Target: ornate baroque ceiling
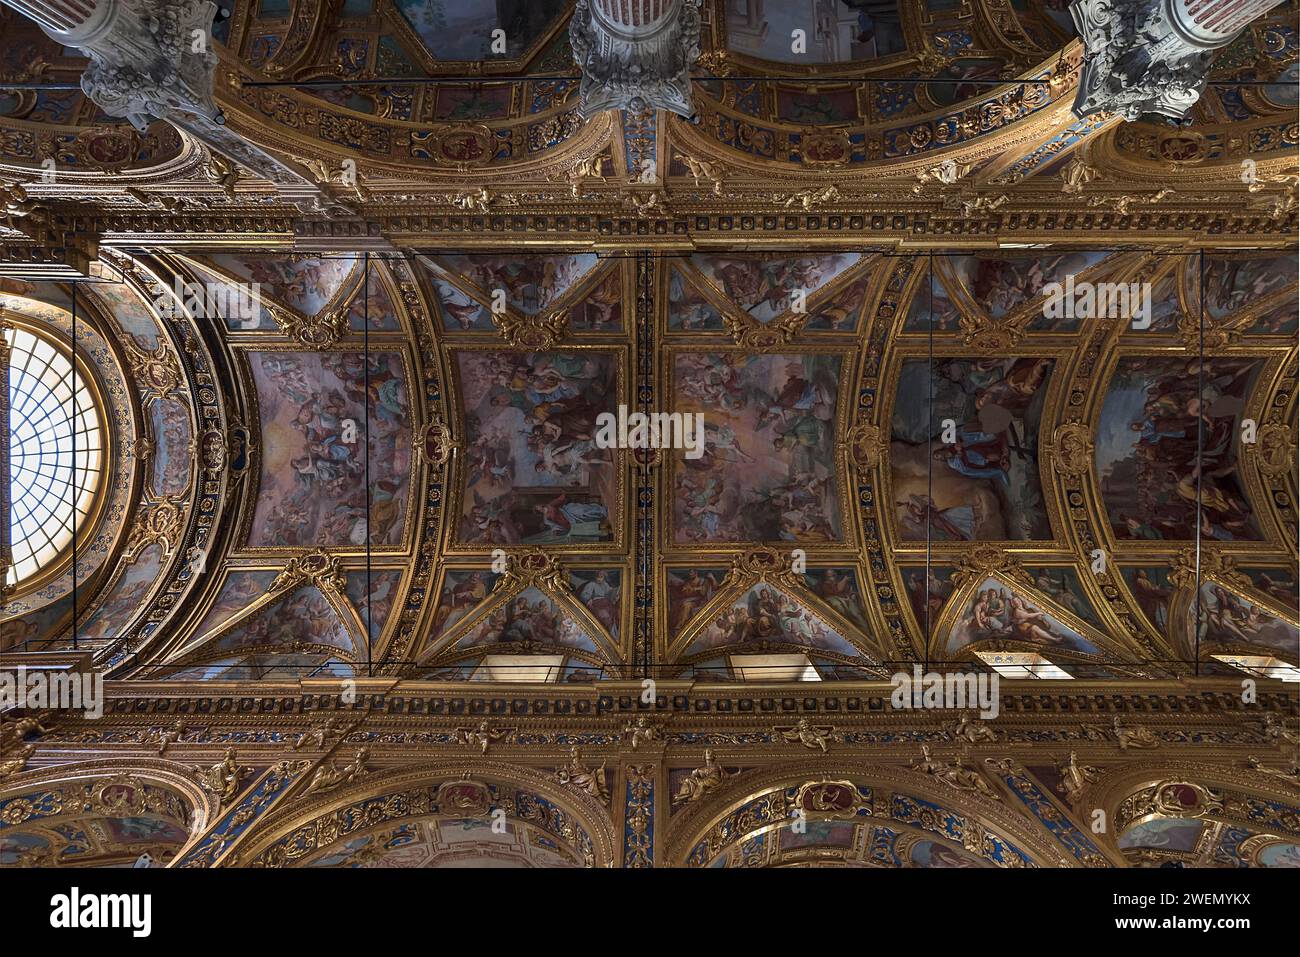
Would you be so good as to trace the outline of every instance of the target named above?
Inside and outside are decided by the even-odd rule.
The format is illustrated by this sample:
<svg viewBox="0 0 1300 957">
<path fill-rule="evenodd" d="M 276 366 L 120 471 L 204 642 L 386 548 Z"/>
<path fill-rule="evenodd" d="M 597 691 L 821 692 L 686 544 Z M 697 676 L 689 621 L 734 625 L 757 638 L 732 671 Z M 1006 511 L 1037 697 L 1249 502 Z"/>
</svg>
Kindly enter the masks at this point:
<svg viewBox="0 0 1300 957">
<path fill-rule="evenodd" d="M 1073 114 L 1083 54 L 1064 4 L 1029 0 L 833 3 L 704 2 L 692 121 L 666 111 L 612 110 L 582 120 L 566 2 L 222 0 L 213 96 L 225 122 L 134 125 L 107 115 L 76 87 L 87 60 L 0 5 L 0 322 L 73 343 L 106 435 L 104 481 L 69 553 L 2 598 L 0 655 L 89 656 L 120 700 L 107 726 L 70 718 L 0 739 L 22 749 L 9 799 L 27 810 L 0 844 L 0 863 L 124 863 L 143 849 L 175 865 L 344 866 L 793 865 L 1007 867 L 1160 863 L 1280 866 L 1296 856 L 1294 774 L 1237 751 L 1289 745 L 1295 695 L 1268 697 L 1283 717 L 1247 729 L 1234 697 L 1245 667 L 1300 665 L 1297 533 L 1296 9 L 1277 6 L 1214 57 L 1209 84 L 1183 124 Z M 899 669 L 1013 667 L 1034 660 L 1077 679 L 1007 693 L 1011 721 L 990 734 L 880 711 Z M 598 416 L 621 411 L 701 417 L 695 449 L 605 448 Z M 1129 318 L 1057 307 L 1054 289 L 1075 286 L 1131 292 Z M 1166 747 L 1144 776 L 1104 749 Z M 905 768 L 885 752 L 902 742 L 950 749 Z M 833 16 L 797 56 L 784 39 L 817 12 Z M 1121 823 L 1095 843 L 1078 824 L 1097 806 Z M 800 807 L 819 814 L 812 839 L 779 823 Z M 1036 711 L 1107 711 L 1059 729 Z M 505 833 L 468 823 L 508 804 Z M 1129 706 L 1154 714 L 1154 731 L 1130 725 Z M 345 707 L 338 689 L 361 684 L 367 699 Z M 44 814 L 38 791 L 78 810 Z M 972 745 L 984 776 L 963 777 Z"/>
<path fill-rule="evenodd" d="M 105 508 L 78 569 L 76 640 L 121 675 L 193 679 L 373 675 L 442 680 L 528 675 L 568 681 L 655 676 L 725 680 L 794 675 L 810 663 L 822 679 L 887 677 L 896 662 L 967 660 L 977 653 L 1045 651 L 1090 677 L 1154 676 L 1217 668 L 1209 654 L 1295 654 L 1295 259 L 1280 246 L 1294 223 L 1295 31 L 1283 12 L 1257 22 L 1215 61 L 1212 84 L 1183 128 L 1070 115 L 1079 55 L 1061 16 L 1039 5 L 906 4 L 799 57 L 784 53 L 785 16 L 754 5 L 706 5 L 696 124 L 663 113 L 577 115 L 563 6 L 381 3 L 239 5 L 219 27 L 217 94 L 229 127 L 314 183 L 332 215 L 287 218 L 285 193 L 160 121 L 143 133 L 106 117 L 77 91 L 7 93 L 6 169 L 12 177 L 52 156 L 54 181 L 27 180 L 28 205 L 11 214 L 17 245 L 93 227 L 105 253 L 75 307 L 118 430 L 112 476 L 123 497 Z M 703 414 L 701 453 L 596 448 L 596 416 L 620 409 Z M 8 603 L 5 647 L 61 647 L 73 638 L 71 572 Z M 1150 325 L 1048 315 L 1044 299 L 1065 278 L 1150 289 Z M 9 72 L 66 80 L 81 64 L 10 13 Z M 15 315 L 72 315 L 69 285 L 6 279 L 4 307 Z M 185 283 L 261 291 L 247 310 L 209 319 L 175 298 Z M 984 616 L 1019 601 L 1041 611 L 1037 626 Z M 513 40 L 499 57 L 486 45 L 497 25 Z M 959 83 L 895 82 L 919 74 Z"/>
</svg>

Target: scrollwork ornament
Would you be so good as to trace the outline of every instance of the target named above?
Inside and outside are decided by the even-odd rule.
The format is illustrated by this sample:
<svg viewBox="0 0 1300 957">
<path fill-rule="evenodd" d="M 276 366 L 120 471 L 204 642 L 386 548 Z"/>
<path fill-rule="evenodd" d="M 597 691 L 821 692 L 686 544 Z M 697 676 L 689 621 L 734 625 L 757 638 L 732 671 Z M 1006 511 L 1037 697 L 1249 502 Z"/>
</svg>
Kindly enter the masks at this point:
<svg viewBox="0 0 1300 957">
<path fill-rule="evenodd" d="M 868 470 L 874 468 L 881 463 L 888 448 L 888 443 L 880 427 L 870 422 L 859 422 L 850 430 L 846 444 L 854 465 L 861 470 Z"/>
<path fill-rule="evenodd" d="M 177 392 L 184 380 L 184 375 L 177 356 L 161 339 L 154 350 L 146 351 L 139 346 L 133 336 L 123 336 L 120 340 L 125 351 L 132 375 L 140 388 L 154 392 L 165 399 Z"/>
<path fill-rule="evenodd" d="M 1018 324 L 998 322 L 979 316 L 964 314 L 959 317 L 959 327 L 963 333 L 963 342 L 976 353 L 983 356 L 1004 354 L 1018 344 L 1024 335 L 1024 329 Z"/>
<path fill-rule="evenodd" d="M 415 447 L 417 459 L 431 468 L 437 469 L 447 464 L 457 447 L 452 437 L 450 426 L 436 415 L 422 427 L 420 434 L 420 438 Z"/>
<path fill-rule="evenodd" d="M 1214 351 L 1220 350 L 1237 344 L 1241 336 L 1241 330 L 1203 322 L 1199 316 L 1184 315 L 1179 318 L 1177 328 L 1187 349 Z"/>
<path fill-rule="evenodd" d="M 220 472 L 224 470 L 229 459 L 230 444 L 225 433 L 219 429 L 207 429 L 202 434 L 199 445 L 203 467 L 212 472 Z"/>
<path fill-rule="evenodd" d="M 562 594 L 570 591 L 567 575 L 559 562 L 550 554 L 539 551 L 530 551 L 517 556 L 513 556 L 499 586 L 501 589 L 520 590 L 532 586 Z"/>
<path fill-rule="evenodd" d="M 1270 478 L 1276 478 L 1287 474 L 1295 465 L 1298 444 L 1295 431 L 1288 426 L 1270 422 L 1259 429 L 1256 444 L 1245 447 L 1253 452 L 1253 456 L 1261 473 Z"/>
<path fill-rule="evenodd" d="M 346 577 L 343 572 L 339 558 L 319 548 L 302 555 L 291 558 L 285 567 L 269 586 L 268 593 L 275 596 L 299 585 L 308 583 L 316 586 L 323 591 L 328 590 L 341 594 L 346 593 Z"/>
<path fill-rule="evenodd" d="M 995 546 L 984 544 L 977 544 L 966 551 L 957 560 L 957 569 L 953 577 L 954 584 L 963 585 L 974 579 L 979 580 L 994 575 L 1006 578 L 1027 585 L 1033 584 L 1020 561 L 1014 556 Z"/>
<path fill-rule="evenodd" d="M 440 785 L 436 794 L 435 803 L 440 810 L 454 812 L 458 817 L 480 819 L 488 817 L 493 805 L 492 790 L 487 784 L 470 779 L 468 772 L 458 780 L 447 781 Z"/>
<path fill-rule="evenodd" d="M 723 315 L 723 322 L 727 331 L 733 338 L 737 344 L 749 350 L 766 353 L 783 347 L 789 343 L 800 324 L 800 316 L 792 315 L 781 321 L 766 325 L 747 319 L 736 318 L 730 315 Z"/>
<path fill-rule="evenodd" d="M 1154 787 L 1151 799 L 1152 809 L 1161 815 L 1173 817 L 1199 817 L 1224 811 L 1223 796 L 1217 791 L 1194 782 L 1174 780 L 1168 780 L 1159 783 Z"/>
<path fill-rule="evenodd" d="M 320 312 L 311 316 L 305 316 L 290 312 L 270 302 L 263 302 L 263 306 L 268 309 L 282 334 L 304 345 L 316 348 L 328 347 L 339 341 L 348 331 L 348 308 L 344 307 Z"/>
<path fill-rule="evenodd" d="M 161 549 L 164 557 L 170 556 L 179 544 L 184 521 L 185 508 L 183 498 L 177 495 L 146 503 L 130 532 L 122 554 L 125 561 L 134 561 L 148 545 L 157 544 Z"/>
<path fill-rule="evenodd" d="M 1079 423 L 1070 422 L 1060 425 L 1053 431 L 1049 449 L 1060 472 L 1068 477 L 1075 478 L 1088 474 L 1092 467 L 1094 456 L 1094 445 L 1087 427 Z"/>
<path fill-rule="evenodd" d="M 492 319 L 498 331 L 509 346 L 520 349 L 541 350 L 551 349 L 558 342 L 567 336 L 569 328 L 569 315 L 567 310 L 555 310 L 544 316 L 526 317 L 509 313 L 493 314 Z"/>
</svg>

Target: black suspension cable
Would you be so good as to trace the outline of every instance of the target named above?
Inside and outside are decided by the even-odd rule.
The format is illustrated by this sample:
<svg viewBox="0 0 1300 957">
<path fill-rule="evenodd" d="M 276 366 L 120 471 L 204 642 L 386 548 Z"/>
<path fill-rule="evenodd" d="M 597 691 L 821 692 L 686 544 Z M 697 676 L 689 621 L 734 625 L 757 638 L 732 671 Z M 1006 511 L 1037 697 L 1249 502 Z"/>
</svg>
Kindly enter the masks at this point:
<svg viewBox="0 0 1300 957">
<path fill-rule="evenodd" d="M 79 415 L 78 407 L 76 334 L 78 295 L 78 284 L 74 281 L 71 285 L 70 368 L 70 387 L 72 395 L 71 455 L 69 486 L 72 510 L 72 634 L 74 651 L 78 649 L 78 546 L 77 493 L 77 435 Z"/>
<path fill-rule="evenodd" d="M 934 261 L 932 250 L 927 258 L 928 276 L 927 376 L 927 501 L 925 507 L 926 560 L 925 567 L 925 629 L 923 639 L 925 670 L 929 671 L 929 655 L 931 639 L 931 600 L 930 591 L 932 560 L 932 530 L 934 502 L 933 493 L 933 437 L 934 381 L 935 375 L 934 358 Z"/>
<path fill-rule="evenodd" d="M 1199 677 L 1201 661 L 1202 604 L 1201 581 L 1203 504 L 1202 497 L 1204 418 L 1204 343 L 1205 317 L 1204 248 L 1198 254 L 1198 315 L 1197 374 L 1198 386 L 1195 527 L 1195 561 L 1196 565 L 1195 584 L 1194 674 Z"/>
<path fill-rule="evenodd" d="M 363 349 L 364 403 L 363 408 L 365 423 L 364 441 L 365 445 L 364 453 L 366 514 L 366 630 L 365 634 L 367 669 L 367 677 L 373 677 L 372 641 L 373 635 L 372 609 L 372 517 L 369 432 L 370 420 L 370 404 L 369 374 L 370 364 L 368 303 L 369 283 L 369 251 L 363 253 Z"/>
</svg>

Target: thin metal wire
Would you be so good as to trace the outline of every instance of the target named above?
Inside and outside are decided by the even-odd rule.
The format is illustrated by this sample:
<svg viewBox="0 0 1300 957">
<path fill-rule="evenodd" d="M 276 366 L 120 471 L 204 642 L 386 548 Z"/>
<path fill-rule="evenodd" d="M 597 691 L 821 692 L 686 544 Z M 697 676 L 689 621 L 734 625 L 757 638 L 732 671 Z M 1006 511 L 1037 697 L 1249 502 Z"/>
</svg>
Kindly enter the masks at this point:
<svg viewBox="0 0 1300 957">
<path fill-rule="evenodd" d="M 78 564 L 77 467 L 77 434 L 79 430 L 79 411 L 78 407 L 76 334 L 77 322 L 78 284 L 74 282 L 71 287 L 70 371 L 73 411 L 71 434 L 72 467 L 71 480 L 68 486 L 72 509 L 72 634 L 74 651 L 78 649 Z"/>
<path fill-rule="evenodd" d="M 370 255 L 367 250 L 363 255 L 363 337 L 364 415 L 365 423 L 364 440 L 365 446 L 364 453 L 366 513 L 366 582 L 365 600 L 366 612 L 366 628 L 365 639 L 368 677 L 374 677 L 372 653 L 373 636 L 372 607 L 372 516 L 369 431 L 370 423 L 370 395 L 369 380 L 370 358 L 369 336 L 370 328 L 368 308 Z"/>
<path fill-rule="evenodd" d="M 926 559 L 925 572 L 925 595 L 926 599 L 925 630 L 922 638 L 926 670 L 929 671 L 931 635 L 931 604 L 930 591 L 932 560 L 932 539 L 933 479 L 933 436 L 934 380 L 935 376 L 934 359 L 934 262 L 932 252 L 927 261 L 928 269 L 927 382 L 927 502 L 925 508 Z"/>
<path fill-rule="evenodd" d="M 1195 527 L 1195 552 L 1196 574 L 1194 645 L 1194 668 L 1196 676 L 1200 675 L 1201 660 L 1202 604 L 1201 591 L 1202 531 L 1203 514 L 1202 497 L 1204 414 L 1204 338 L 1205 318 L 1204 249 L 1200 249 L 1198 260 L 1198 362 L 1197 375 L 1198 387 Z"/>
<path fill-rule="evenodd" d="M 458 83 L 500 84 L 534 82 L 565 82 L 578 83 L 581 77 L 576 74 L 521 74 L 499 75 L 473 74 L 448 74 L 435 76 L 360 78 L 355 79 L 269 80 L 246 81 L 241 85 L 245 88 L 295 88 L 299 89 L 384 86 L 396 87 Z M 867 76 L 813 76 L 797 74 L 735 74 L 722 77 L 709 74 L 691 76 L 692 83 L 794 83 L 809 85 L 932 84 L 998 87 L 1048 85 L 1049 79 L 1027 79 Z M 1231 87 L 1287 85 L 1276 80 L 1210 80 L 1205 85 Z"/>
</svg>

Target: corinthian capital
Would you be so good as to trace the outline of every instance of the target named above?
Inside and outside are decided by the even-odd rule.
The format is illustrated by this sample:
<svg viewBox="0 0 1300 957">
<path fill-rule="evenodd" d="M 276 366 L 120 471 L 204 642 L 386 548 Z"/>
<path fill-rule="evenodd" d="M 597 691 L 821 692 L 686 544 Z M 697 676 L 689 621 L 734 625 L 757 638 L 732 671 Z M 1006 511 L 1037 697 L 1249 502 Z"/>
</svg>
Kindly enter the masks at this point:
<svg viewBox="0 0 1300 957">
<path fill-rule="evenodd" d="M 690 72 L 699 55 L 700 29 L 699 0 L 649 0 L 631 4 L 614 0 L 578 0 L 570 24 L 570 37 L 575 61 L 582 70 L 580 113 L 586 118 L 604 109 L 666 109 L 688 118 L 693 117 Z"/>
<path fill-rule="evenodd" d="M 1131 121 L 1149 113 L 1180 120 L 1200 97 L 1214 51 L 1230 43 L 1253 20 L 1282 0 L 1077 0 L 1069 8 L 1084 46 L 1084 63 L 1074 110 L 1079 118 L 1098 112 L 1116 112 Z"/>
<path fill-rule="evenodd" d="M 177 110 L 218 121 L 221 114 L 212 98 L 213 74 L 218 59 L 213 51 L 211 29 L 218 7 L 209 0 L 78 0 L 69 3 L 52 0 L 2 0 L 38 23 L 51 37 L 63 45 L 80 49 L 91 61 L 82 74 L 81 85 L 87 96 L 109 115 L 126 118 L 142 131 L 152 118 L 162 118 Z"/>
</svg>

